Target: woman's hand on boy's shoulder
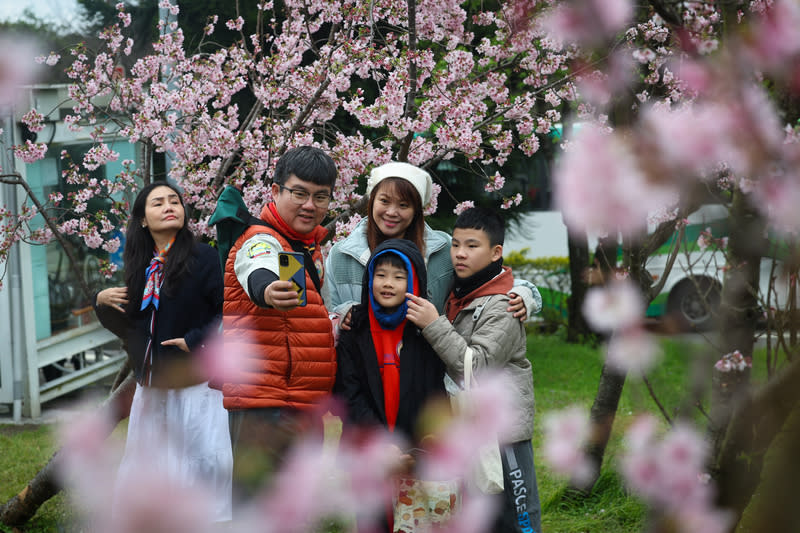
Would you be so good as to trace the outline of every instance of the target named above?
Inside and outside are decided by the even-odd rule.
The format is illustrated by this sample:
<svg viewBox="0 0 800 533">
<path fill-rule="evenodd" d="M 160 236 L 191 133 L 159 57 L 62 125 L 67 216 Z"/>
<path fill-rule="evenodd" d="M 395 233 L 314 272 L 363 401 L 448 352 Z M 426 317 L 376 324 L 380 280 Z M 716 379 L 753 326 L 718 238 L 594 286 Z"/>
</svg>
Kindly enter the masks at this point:
<svg viewBox="0 0 800 533">
<path fill-rule="evenodd" d="M 528 311 L 522 296 L 514 292 L 509 292 L 509 305 L 506 310 L 514 315 L 513 316 L 523 322 L 525 322 L 528 317 Z"/>
<path fill-rule="evenodd" d="M 344 316 L 339 323 L 339 327 L 344 331 L 349 331 L 352 326 L 351 321 L 352 323 L 352 313 L 353 307 L 352 309 L 352 305 L 347 311 Z"/>
<path fill-rule="evenodd" d="M 408 304 L 407 318 L 413 323 L 422 330 L 436 320 L 439 316 L 438 310 L 430 301 L 410 293 L 405 293 L 408 300 Z"/>
</svg>

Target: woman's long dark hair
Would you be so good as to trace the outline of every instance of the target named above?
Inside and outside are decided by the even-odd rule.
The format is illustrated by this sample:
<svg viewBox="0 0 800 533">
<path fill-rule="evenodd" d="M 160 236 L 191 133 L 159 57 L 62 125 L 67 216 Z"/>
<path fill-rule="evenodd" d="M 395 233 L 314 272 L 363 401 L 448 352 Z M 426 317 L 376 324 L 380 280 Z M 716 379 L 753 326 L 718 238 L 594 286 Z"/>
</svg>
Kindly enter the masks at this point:
<svg viewBox="0 0 800 533">
<path fill-rule="evenodd" d="M 175 241 L 171 247 L 165 261 L 163 289 L 166 294 L 170 294 L 172 289 L 177 286 L 182 276 L 188 272 L 191 266 L 189 261 L 195 241 L 194 237 L 186 222 L 185 204 L 181 192 L 174 186 L 166 182 L 154 182 L 142 189 L 135 199 L 126 231 L 126 239 L 123 256 L 125 265 L 124 274 L 125 284 L 128 290 L 129 305 L 127 310 L 128 314 L 138 313 L 141 305 L 145 282 L 145 272 L 151 261 L 156 246 L 149 230 L 141 225 L 145 219 L 145 209 L 148 196 L 156 187 L 168 187 L 176 193 L 184 209 L 184 225 L 176 234 Z"/>
<path fill-rule="evenodd" d="M 414 216 L 404 235 L 397 237 L 412 241 L 425 257 L 424 227 L 425 229 L 422 201 L 418 191 L 408 180 L 397 177 L 390 177 L 381 180 L 371 192 L 367 210 L 368 217 L 367 228 L 367 237 L 369 248 L 372 251 L 387 238 L 380 230 L 372 217 L 375 200 L 380 190 L 386 187 L 393 187 L 396 195 L 402 200 L 414 206 Z"/>
</svg>

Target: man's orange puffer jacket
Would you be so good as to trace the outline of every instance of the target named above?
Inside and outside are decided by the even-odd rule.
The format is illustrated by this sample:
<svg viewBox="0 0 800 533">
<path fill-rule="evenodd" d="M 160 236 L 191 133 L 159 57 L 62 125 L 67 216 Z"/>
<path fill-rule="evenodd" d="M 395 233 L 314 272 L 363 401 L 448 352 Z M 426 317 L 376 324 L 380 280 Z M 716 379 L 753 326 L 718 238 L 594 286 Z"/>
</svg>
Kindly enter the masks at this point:
<svg viewBox="0 0 800 533">
<path fill-rule="evenodd" d="M 234 270 L 236 253 L 246 240 L 259 233 L 268 233 L 277 238 L 284 250 L 291 251 L 291 246 L 286 238 L 273 228 L 254 224 L 237 240 L 228 257 L 224 275 L 223 329 L 226 350 L 237 350 L 232 356 L 244 356 L 236 376 L 223 384 L 224 406 L 230 410 L 271 407 L 308 408 L 326 397 L 332 389 L 336 372 L 336 355 L 331 322 L 321 297 L 308 274 L 308 269 L 318 267 L 321 271 L 322 257 L 318 245 L 313 255 L 315 265 L 306 265 L 306 285 L 307 305 L 287 312 L 256 306 L 239 283 Z M 273 226 L 278 227 L 272 213 L 265 205 L 260 217 Z M 316 231 L 326 231 L 319 226 Z"/>
</svg>

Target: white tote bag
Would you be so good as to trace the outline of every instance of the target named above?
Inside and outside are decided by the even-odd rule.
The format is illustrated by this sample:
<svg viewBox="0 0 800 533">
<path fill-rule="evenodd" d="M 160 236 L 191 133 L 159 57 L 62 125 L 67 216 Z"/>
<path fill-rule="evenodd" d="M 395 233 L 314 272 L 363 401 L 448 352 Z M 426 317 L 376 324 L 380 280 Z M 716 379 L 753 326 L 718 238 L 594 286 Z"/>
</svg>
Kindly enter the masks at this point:
<svg viewBox="0 0 800 533">
<path fill-rule="evenodd" d="M 487 494 L 495 494 L 503 492 L 503 475 L 502 464 L 498 442 L 495 437 L 488 443 L 482 446 L 479 452 L 479 458 L 471 473 L 471 480 L 478 489 Z M 445 386 L 450 396 L 453 407 L 456 412 L 468 409 L 470 400 L 468 396 L 472 386 L 473 378 L 472 363 L 473 349 L 467 346 L 464 358 L 464 387 L 463 391 L 449 376 L 445 375 Z"/>
</svg>

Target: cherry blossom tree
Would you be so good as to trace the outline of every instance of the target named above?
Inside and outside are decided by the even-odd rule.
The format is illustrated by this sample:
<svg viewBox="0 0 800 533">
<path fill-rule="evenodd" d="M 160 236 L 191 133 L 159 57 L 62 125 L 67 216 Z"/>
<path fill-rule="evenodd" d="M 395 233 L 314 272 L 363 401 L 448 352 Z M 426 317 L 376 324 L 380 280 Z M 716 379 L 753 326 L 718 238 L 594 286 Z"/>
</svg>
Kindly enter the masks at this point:
<svg viewBox="0 0 800 533">
<path fill-rule="evenodd" d="M 270 2 L 259 3 L 259 18 L 246 24 L 242 16 L 225 22 L 211 16 L 205 29 L 206 39 L 193 54 L 184 49 L 183 31 L 175 21 L 162 20 L 154 53 L 138 59 L 127 73 L 119 68 L 135 43 L 126 33 L 132 19 L 121 3 L 117 23 L 102 32 L 105 47 L 95 52 L 79 47 L 72 51 L 66 69 L 72 80 L 73 113 L 64 120 L 72 129 L 88 128 L 97 145 L 65 173 L 67 182 L 81 186 L 81 192 L 69 198 L 51 198 L 42 209 L 60 208 L 84 214 L 88 198 L 100 195 L 116 198 L 153 179 L 152 156 L 163 152 L 168 159 L 169 177 L 183 188 L 192 213 L 192 227 L 202 236 L 214 238 L 206 223 L 222 187 L 231 183 L 242 189 L 246 203 L 255 211 L 269 196 L 268 180 L 276 160 L 291 145 L 314 143 L 330 152 L 340 169 L 331 215 L 348 214 L 360 198 L 357 179 L 374 166 L 395 158 L 433 169 L 439 161 L 456 158 L 474 172 L 483 172 L 489 191 L 501 190 L 505 181 L 500 171 L 482 171 L 486 167 L 501 168 L 514 148 L 533 155 L 542 136 L 561 118 L 557 106 L 575 93 L 568 81 L 550 86 L 561 74 L 569 54 L 551 45 L 542 27 L 518 19 L 511 6 L 469 13 L 457 3 L 388 1 L 369 4 L 347 1 L 339 3 L 288 2 L 279 10 Z M 107 212 L 59 224 L 57 232 L 80 235 L 88 247 L 115 250 L 110 218 L 126 219 L 127 203 L 119 201 Z M 118 158 L 110 139 L 122 137 L 143 147 L 139 165 L 107 182 L 91 182 L 86 171 Z M 236 45 L 221 49 L 210 42 L 218 25 L 223 25 L 241 35 Z M 28 164 L 45 156 L 44 143 L 29 143 L 15 147 L 17 157 Z M 40 126 L 41 110 L 26 115 L 25 123 L 33 132 Z M 66 59 L 51 53 L 43 62 L 62 64 Z M 512 80 L 527 89 L 513 95 L 508 87 Z M 505 207 L 522 201 L 518 195 L 501 199 Z M 160 6 L 177 16 L 179 7 L 163 1 Z M 344 131 L 337 125 L 348 122 L 359 124 L 353 131 Z M 239 103 L 246 95 L 254 104 L 242 110 Z M 5 248 L 16 241 L 9 230 Z M 435 198 L 428 209 L 436 211 Z"/>
<path fill-rule="evenodd" d="M 789 250 L 784 264 L 791 287 L 794 281 L 797 224 L 792 210 L 784 208 L 796 192 L 796 144 L 798 48 L 794 29 L 800 13 L 795 2 L 768 1 L 747 3 L 651 2 L 646 16 L 624 34 L 634 43 L 639 36 L 652 44 L 617 56 L 609 55 L 604 70 L 577 88 L 590 106 L 584 124 L 565 151 L 556 180 L 557 195 L 568 225 L 579 232 L 588 229 L 623 235 L 623 274 L 636 282 L 647 298 L 659 291 L 642 269 L 654 241 L 642 232 L 648 216 L 659 215 L 650 223 L 681 235 L 682 218 L 709 192 L 729 205 L 732 229 L 726 248 L 726 272 L 723 286 L 719 338 L 696 382 L 707 384 L 705 389 L 693 388 L 687 405 L 698 404 L 711 382 L 712 361 L 736 350 L 752 357 L 758 305 L 759 264 L 765 253 L 766 231 L 781 233 Z M 751 401 L 741 391 L 734 403 L 711 411 L 712 448 L 706 459 L 715 478 L 723 481 L 716 501 L 734 510 L 733 525 L 742 515 L 750 527 L 792 523 L 792 511 L 785 510 L 769 519 L 767 512 L 775 507 L 753 495 L 769 486 L 787 490 L 790 480 L 778 467 L 766 472 L 767 463 L 736 464 L 736 457 L 769 454 L 785 458 L 786 443 L 777 437 L 790 426 L 792 409 L 781 412 L 757 442 L 748 437 L 760 424 Z M 603 411 L 614 413 L 625 376 L 639 377 L 644 355 L 652 353 L 642 343 L 641 333 L 628 327 L 627 306 L 606 308 L 617 322 L 608 345 L 609 363 L 619 367 L 621 353 L 637 356 L 601 379 L 597 400 L 612 407 Z M 557 20 L 568 20 L 567 33 L 591 50 L 621 50 L 599 36 L 595 19 L 607 5 L 589 1 L 568 3 Z M 776 400 L 784 380 L 794 376 L 791 363 L 761 389 L 757 406 L 771 410 L 767 402 Z M 695 514 L 686 517 L 666 512 L 689 531 L 704 521 Z M 594 421 L 598 427 L 589 434 L 606 439 L 614 418 Z M 608 97 L 626 87 L 635 98 Z M 647 73 L 625 66 L 625 61 L 644 64 Z M 648 499 L 657 508 L 667 512 L 667 502 Z M 797 345 L 783 343 L 789 360 Z M 748 473 L 737 478 L 736 467 Z M 590 304 L 585 311 L 598 315 Z M 766 478 L 758 480 L 763 465 Z M 738 378 L 722 384 L 731 387 Z M 750 416 L 735 417 L 740 410 Z M 599 444 L 588 442 L 590 451 Z M 611 330 L 605 317 L 602 326 Z"/>
</svg>

